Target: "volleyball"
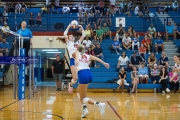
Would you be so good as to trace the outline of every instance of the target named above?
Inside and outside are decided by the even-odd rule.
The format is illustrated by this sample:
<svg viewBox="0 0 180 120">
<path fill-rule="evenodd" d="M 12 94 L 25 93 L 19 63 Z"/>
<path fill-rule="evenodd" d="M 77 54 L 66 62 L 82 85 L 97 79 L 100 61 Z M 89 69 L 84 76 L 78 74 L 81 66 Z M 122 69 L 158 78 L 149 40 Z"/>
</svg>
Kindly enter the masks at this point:
<svg viewBox="0 0 180 120">
<path fill-rule="evenodd" d="M 71 27 L 75 29 L 76 28 L 78 27 L 79 23 L 75 20 L 74 19 L 71 23 Z"/>
</svg>

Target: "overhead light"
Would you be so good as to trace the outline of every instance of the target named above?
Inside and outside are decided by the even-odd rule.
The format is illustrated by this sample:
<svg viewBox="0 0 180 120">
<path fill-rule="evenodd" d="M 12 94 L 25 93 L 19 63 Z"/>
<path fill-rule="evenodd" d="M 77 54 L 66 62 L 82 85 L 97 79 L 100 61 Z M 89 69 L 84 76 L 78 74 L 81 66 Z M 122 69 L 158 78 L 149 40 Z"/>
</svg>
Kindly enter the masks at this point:
<svg viewBox="0 0 180 120">
<path fill-rule="evenodd" d="M 48 58 L 51 59 L 57 59 L 55 58 Z"/>
<path fill-rule="evenodd" d="M 62 53 L 60 52 L 46 52 L 49 53 Z"/>
<path fill-rule="evenodd" d="M 56 49 L 42 49 L 42 51 L 59 51 Z"/>
</svg>

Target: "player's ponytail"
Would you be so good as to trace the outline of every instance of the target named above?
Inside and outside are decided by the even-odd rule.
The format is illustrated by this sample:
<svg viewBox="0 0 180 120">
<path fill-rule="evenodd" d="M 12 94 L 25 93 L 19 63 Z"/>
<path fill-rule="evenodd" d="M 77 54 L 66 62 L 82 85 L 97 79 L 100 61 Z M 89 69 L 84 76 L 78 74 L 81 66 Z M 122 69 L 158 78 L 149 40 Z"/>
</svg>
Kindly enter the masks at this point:
<svg viewBox="0 0 180 120">
<path fill-rule="evenodd" d="M 85 53 L 85 49 L 83 45 L 81 44 L 80 44 L 77 49 L 81 54 L 82 55 Z"/>
<path fill-rule="evenodd" d="M 56 40 L 58 40 L 64 43 L 65 44 L 66 43 L 65 38 L 61 37 L 57 37 Z"/>
</svg>

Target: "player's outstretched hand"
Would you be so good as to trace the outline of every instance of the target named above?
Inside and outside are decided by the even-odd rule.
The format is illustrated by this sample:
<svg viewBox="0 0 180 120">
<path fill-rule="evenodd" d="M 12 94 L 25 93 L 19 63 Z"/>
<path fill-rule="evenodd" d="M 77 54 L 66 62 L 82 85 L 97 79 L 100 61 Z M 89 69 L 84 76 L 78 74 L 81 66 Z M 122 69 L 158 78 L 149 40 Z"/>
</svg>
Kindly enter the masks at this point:
<svg viewBox="0 0 180 120">
<path fill-rule="evenodd" d="M 104 65 L 108 70 L 110 67 L 111 66 L 107 63 L 105 63 Z"/>
</svg>

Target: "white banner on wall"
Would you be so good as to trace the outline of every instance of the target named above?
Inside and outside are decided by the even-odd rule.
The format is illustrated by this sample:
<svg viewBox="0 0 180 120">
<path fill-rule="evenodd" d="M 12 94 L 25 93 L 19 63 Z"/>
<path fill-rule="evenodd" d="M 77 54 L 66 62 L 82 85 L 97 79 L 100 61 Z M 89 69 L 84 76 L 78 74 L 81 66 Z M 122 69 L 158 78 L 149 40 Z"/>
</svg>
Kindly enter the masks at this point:
<svg viewBox="0 0 180 120">
<path fill-rule="evenodd" d="M 125 27 L 125 17 L 116 17 L 116 27 L 119 27 L 119 24 L 122 24 L 122 27 Z"/>
</svg>

